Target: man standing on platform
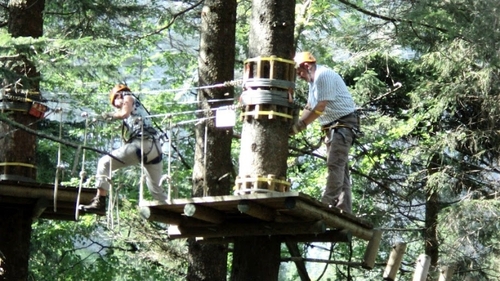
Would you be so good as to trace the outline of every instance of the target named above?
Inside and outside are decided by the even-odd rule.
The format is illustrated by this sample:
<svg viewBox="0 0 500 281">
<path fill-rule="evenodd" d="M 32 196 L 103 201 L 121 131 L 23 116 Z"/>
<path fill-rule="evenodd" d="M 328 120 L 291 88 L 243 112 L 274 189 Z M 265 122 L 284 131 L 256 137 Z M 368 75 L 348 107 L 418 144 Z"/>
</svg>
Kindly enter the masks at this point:
<svg viewBox="0 0 500 281">
<path fill-rule="evenodd" d="M 351 94 L 340 75 L 331 69 L 321 65 L 316 64 L 316 58 L 309 52 L 299 52 L 295 57 L 297 76 L 309 84 L 309 90 L 307 104 L 297 123 L 292 126 L 291 135 L 296 134 L 303 130 L 317 118 L 320 123 L 322 132 L 325 136 L 325 142 L 327 149 L 327 159 L 328 173 L 326 187 L 321 202 L 332 207 L 336 207 L 348 213 L 352 213 L 352 201 L 351 182 L 349 168 L 349 152 L 359 128 L 359 120 L 356 111 L 356 107 Z"/>
</svg>

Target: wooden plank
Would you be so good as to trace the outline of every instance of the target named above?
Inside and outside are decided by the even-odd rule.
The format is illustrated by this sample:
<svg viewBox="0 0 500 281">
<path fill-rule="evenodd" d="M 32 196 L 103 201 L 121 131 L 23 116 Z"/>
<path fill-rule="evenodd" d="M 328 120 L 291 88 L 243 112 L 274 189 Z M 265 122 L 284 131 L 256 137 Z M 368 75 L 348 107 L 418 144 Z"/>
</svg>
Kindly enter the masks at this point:
<svg viewBox="0 0 500 281">
<path fill-rule="evenodd" d="M 164 223 L 169 224 L 173 224 L 178 225 L 182 223 L 182 217 L 180 214 L 174 213 L 159 209 L 155 209 L 150 207 L 140 207 L 140 208 L 139 212 L 141 217 L 150 221 L 155 221 Z"/>
<path fill-rule="evenodd" d="M 2 183 L 0 180 L 0 195 L 21 198 L 33 198 L 37 199 L 41 197 L 46 198 L 52 200 L 53 198 L 54 190 L 48 186 L 41 186 L 38 184 L 34 183 L 33 186 L 27 186 L 26 183 L 18 186 L 16 185 Z M 58 192 L 58 201 L 75 201 L 77 194 L 77 188 L 59 187 Z M 82 191 L 82 198 L 87 201 L 90 201 L 95 195 L 95 189 L 86 189 Z"/>
<path fill-rule="evenodd" d="M 276 211 L 270 208 L 260 205 L 249 200 L 243 200 L 238 203 L 237 207 L 240 212 L 265 221 L 274 221 L 276 217 Z"/>
<path fill-rule="evenodd" d="M 260 204 L 250 200 L 243 200 L 238 203 L 237 209 L 242 213 L 264 221 L 287 222 L 296 222 L 301 221 L 296 218 L 289 216 L 279 212 L 275 209 Z"/>
<path fill-rule="evenodd" d="M 54 190 L 53 185 L 33 182 L 9 181 L 0 181 L 0 203 L 3 205 L 9 205 L 15 208 L 33 208 L 33 219 L 40 218 L 49 219 L 70 221 L 74 220 L 74 215 L 77 193 L 77 188 L 64 186 L 59 187 L 58 192 L 57 204 L 58 208 L 56 213 L 54 213 L 53 206 L 53 198 Z M 95 195 L 95 189 L 87 189 L 82 189 L 82 202 L 89 202 Z"/>
<path fill-rule="evenodd" d="M 440 267 L 439 271 L 440 271 L 439 281 L 451 281 L 454 273 L 456 269 L 456 265 L 452 264 L 454 265 L 444 266 Z"/>
<path fill-rule="evenodd" d="M 317 242 L 324 242 L 328 243 L 341 242 L 346 243 L 351 241 L 352 236 L 349 232 L 337 230 L 327 230 L 323 233 L 307 234 L 285 235 L 280 236 L 283 242 L 287 241 L 291 242 L 300 243 L 310 242 L 308 243 Z M 215 244 L 228 243 L 233 243 L 234 241 L 233 237 L 200 237 L 197 241 L 201 243 Z"/>
<path fill-rule="evenodd" d="M 256 223 L 227 223 L 206 227 L 191 227 L 180 224 L 178 227 L 180 234 L 176 235 L 168 235 L 172 238 L 208 237 L 231 237 L 254 236 L 285 235 L 283 234 L 314 234 L 326 232 L 326 228 L 324 222 L 320 221 L 316 221 L 314 222 L 288 223 L 264 223 L 260 222 Z"/>
<path fill-rule="evenodd" d="M 338 228 L 347 230 L 357 237 L 365 240 L 369 240 L 373 235 L 373 229 L 367 229 L 351 221 L 334 214 L 307 204 L 302 201 L 296 200 L 296 198 L 288 198 L 287 201 L 288 208 L 293 211 L 295 215 L 300 216 L 311 219 L 320 220 L 324 221 L 328 226 L 334 228 Z"/>
<path fill-rule="evenodd" d="M 269 193 L 259 193 L 221 196 L 198 197 L 179 199 L 175 199 L 169 204 L 160 204 L 157 202 L 143 202 L 140 206 L 149 206 L 153 207 L 181 213 L 183 210 L 185 204 L 193 203 L 211 207 L 220 211 L 228 212 L 232 211 L 236 211 L 237 205 L 240 201 L 247 200 L 274 209 L 282 214 L 286 214 L 289 210 L 287 204 L 289 203 L 287 200 L 291 199 L 295 201 L 302 201 L 326 212 L 336 214 L 336 215 L 349 220 L 365 228 L 371 229 L 373 226 L 367 222 L 358 218 L 351 214 L 338 212 L 340 211 L 334 208 L 330 208 L 308 195 L 296 192 L 271 192 Z M 293 211 L 290 213 L 293 215 Z"/>
<path fill-rule="evenodd" d="M 366 269 L 373 269 L 378 252 L 382 234 L 382 231 L 378 229 L 374 229 L 372 237 L 370 239 L 368 244 L 363 258 L 362 267 Z"/>
<path fill-rule="evenodd" d="M 396 280 L 396 275 L 398 271 L 402 261 L 406 248 L 406 243 L 402 242 L 400 242 L 395 245 L 391 251 L 388 261 L 383 274 L 383 280 L 392 281 Z"/>
<path fill-rule="evenodd" d="M 323 233 L 313 234 L 309 234 L 291 235 L 285 236 L 288 241 L 293 242 L 324 242 L 329 243 L 338 242 L 342 242 L 346 243 L 351 241 L 352 237 L 351 233 L 341 230 L 327 230 Z"/>
<path fill-rule="evenodd" d="M 430 268 L 430 264 L 431 260 L 430 256 L 429 256 L 425 254 L 421 254 L 418 258 L 416 262 L 415 269 L 412 281 L 423 281 L 427 280 L 429 268 Z"/>
<path fill-rule="evenodd" d="M 200 220 L 218 224 L 222 223 L 225 219 L 223 213 L 215 209 L 201 205 L 194 204 L 190 203 L 191 204 L 186 204 L 184 207 L 184 214 L 187 216 L 195 218 Z"/>
<path fill-rule="evenodd" d="M 269 200 L 273 202 L 284 202 L 285 199 L 289 197 L 299 197 L 301 194 L 297 192 L 269 192 L 267 193 L 256 193 L 252 194 L 232 195 L 218 196 L 196 197 L 189 198 L 173 199 L 170 204 L 157 204 L 159 203 L 154 201 L 148 202 L 144 202 L 144 206 L 154 206 L 160 208 L 168 208 L 172 206 L 179 205 L 183 205 L 191 203 L 204 205 L 205 204 L 209 204 L 212 206 L 227 205 L 228 203 L 232 204 L 237 203 L 242 200 Z"/>
</svg>

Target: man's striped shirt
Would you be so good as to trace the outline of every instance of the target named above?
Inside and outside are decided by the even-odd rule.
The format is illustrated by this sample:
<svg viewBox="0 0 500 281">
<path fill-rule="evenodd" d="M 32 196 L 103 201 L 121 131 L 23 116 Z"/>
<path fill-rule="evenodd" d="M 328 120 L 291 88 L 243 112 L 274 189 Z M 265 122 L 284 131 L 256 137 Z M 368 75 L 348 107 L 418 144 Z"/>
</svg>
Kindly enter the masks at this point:
<svg viewBox="0 0 500 281">
<path fill-rule="evenodd" d="M 309 87 L 308 102 L 312 109 L 315 107 L 319 101 L 328 100 L 324 113 L 318 118 L 320 125 L 325 125 L 333 122 L 344 116 L 356 111 L 356 107 L 351 94 L 350 94 L 346 85 L 341 76 L 331 69 L 317 64 L 313 82 L 309 82 Z"/>
</svg>

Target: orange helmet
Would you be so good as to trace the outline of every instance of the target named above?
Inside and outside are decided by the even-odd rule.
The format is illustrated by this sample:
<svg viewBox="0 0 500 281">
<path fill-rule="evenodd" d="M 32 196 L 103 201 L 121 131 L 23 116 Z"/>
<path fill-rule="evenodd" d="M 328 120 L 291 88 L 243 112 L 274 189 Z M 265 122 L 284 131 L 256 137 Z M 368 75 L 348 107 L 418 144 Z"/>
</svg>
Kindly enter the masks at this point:
<svg viewBox="0 0 500 281">
<path fill-rule="evenodd" d="M 118 93 L 122 91 L 126 91 L 130 92 L 130 90 L 127 85 L 122 84 L 118 84 L 113 87 L 113 88 L 110 92 L 109 97 L 111 105 L 114 105 L 114 100 L 115 100 Z"/>
<path fill-rule="evenodd" d="M 294 60 L 296 64 L 297 67 L 304 63 L 308 62 L 309 63 L 315 63 L 316 61 L 315 57 L 309 52 L 300 52 L 295 55 Z"/>
</svg>

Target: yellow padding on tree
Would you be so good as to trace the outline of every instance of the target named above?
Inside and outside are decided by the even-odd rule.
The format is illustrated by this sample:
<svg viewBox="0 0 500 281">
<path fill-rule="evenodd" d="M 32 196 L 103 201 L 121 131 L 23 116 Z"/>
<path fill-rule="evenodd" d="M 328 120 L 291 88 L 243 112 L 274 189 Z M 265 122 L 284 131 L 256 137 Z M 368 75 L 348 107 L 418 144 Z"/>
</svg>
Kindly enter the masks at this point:
<svg viewBox="0 0 500 281">
<path fill-rule="evenodd" d="M 288 186 L 292 185 L 291 184 L 290 182 L 284 180 L 268 178 L 264 177 L 247 177 L 249 178 L 245 178 L 237 179 L 235 181 L 236 183 L 255 182 L 262 182 L 269 183 L 269 182 L 282 184 Z"/>
<path fill-rule="evenodd" d="M 260 111 L 254 112 L 256 111 L 245 112 L 241 113 L 241 116 L 250 116 L 263 115 L 274 116 L 278 116 L 290 119 L 293 119 L 293 116 L 288 114 L 283 113 L 274 111 L 270 110 L 272 111 Z"/>
<path fill-rule="evenodd" d="M 36 168 L 37 167 L 32 164 L 23 163 L 17 162 L 3 162 L 5 163 L 0 163 L 0 166 L 20 166 L 36 169 Z"/>
<path fill-rule="evenodd" d="M 278 61 L 287 63 L 291 64 L 295 66 L 295 62 L 292 60 L 285 59 L 273 56 L 269 57 L 261 57 L 251 58 L 244 61 L 244 63 L 259 61 Z"/>
</svg>

